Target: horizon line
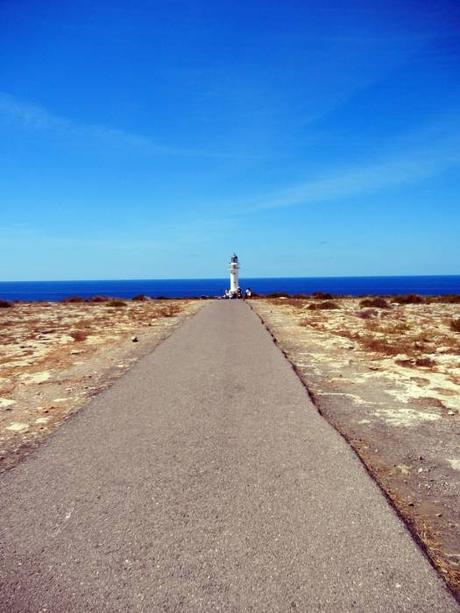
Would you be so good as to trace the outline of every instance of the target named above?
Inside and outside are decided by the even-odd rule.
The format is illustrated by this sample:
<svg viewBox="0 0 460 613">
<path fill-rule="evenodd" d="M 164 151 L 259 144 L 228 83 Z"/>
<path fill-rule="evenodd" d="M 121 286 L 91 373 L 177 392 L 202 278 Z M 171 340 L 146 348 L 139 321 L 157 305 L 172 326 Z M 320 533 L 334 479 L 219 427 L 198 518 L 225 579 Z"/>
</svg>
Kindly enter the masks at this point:
<svg viewBox="0 0 460 613">
<path fill-rule="evenodd" d="M 67 283 L 90 282 L 132 282 L 155 281 L 218 281 L 227 280 L 227 276 L 223 277 L 190 277 L 186 278 L 182 277 L 154 278 L 107 278 L 103 279 L 99 278 L 95 279 L 40 279 L 0 280 L 0 284 L 7 283 Z M 240 277 L 240 279 L 254 280 L 265 279 L 359 279 L 382 278 L 405 278 L 412 277 L 421 278 L 444 277 L 460 277 L 460 273 L 446 273 L 441 274 L 397 274 L 355 275 L 335 275 L 313 276 L 274 276 Z"/>
</svg>

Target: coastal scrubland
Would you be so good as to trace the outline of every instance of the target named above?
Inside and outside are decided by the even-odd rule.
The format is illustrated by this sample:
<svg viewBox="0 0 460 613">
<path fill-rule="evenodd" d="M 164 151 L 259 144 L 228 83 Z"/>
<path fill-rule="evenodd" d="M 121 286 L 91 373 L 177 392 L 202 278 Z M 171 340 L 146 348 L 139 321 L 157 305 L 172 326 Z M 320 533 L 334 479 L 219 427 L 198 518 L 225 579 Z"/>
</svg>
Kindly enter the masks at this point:
<svg viewBox="0 0 460 613">
<path fill-rule="evenodd" d="M 4 301 L 0 304 L 0 472 L 13 466 L 96 394 L 107 387 L 143 355 L 152 349 L 174 329 L 183 318 L 195 313 L 201 304 L 199 300 L 148 300 L 141 295 L 132 300 L 110 299 L 101 296 L 88 300 L 72 296 L 61 303 L 51 302 L 15 303 Z"/>
<path fill-rule="evenodd" d="M 429 556 L 455 593 L 460 597 L 460 456 L 459 445 L 460 423 L 460 296 L 426 298 L 417 296 L 349 298 L 319 294 L 295 298 L 284 296 L 253 300 L 252 305 L 302 378 L 318 410 L 347 439 Z"/>
</svg>

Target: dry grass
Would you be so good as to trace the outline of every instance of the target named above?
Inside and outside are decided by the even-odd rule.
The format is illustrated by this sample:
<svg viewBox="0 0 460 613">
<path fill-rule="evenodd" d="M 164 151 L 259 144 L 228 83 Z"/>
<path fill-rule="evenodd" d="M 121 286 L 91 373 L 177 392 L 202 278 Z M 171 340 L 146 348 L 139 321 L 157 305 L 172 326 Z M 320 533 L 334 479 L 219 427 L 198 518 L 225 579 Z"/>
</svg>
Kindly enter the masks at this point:
<svg viewBox="0 0 460 613">
<path fill-rule="evenodd" d="M 273 292 L 266 295 L 266 298 L 272 299 L 281 298 L 288 298 L 290 297 L 288 293 L 282 292 Z"/>
<path fill-rule="evenodd" d="M 300 299 L 269 301 L 276 307 L 288 307 L 300 326 L 307 327 L 327 335 L 333 335 L 349 339 L 355 342 L 355 348 L 385 357 L 402 356 L 409 361 L 407 365 L 431 368 L 438 368 L 438 363 L 433 354 L 441 353 L 455 356 L 460 354 L 460 338 L 454 333 L 460 331 L 460 318 L 452 318 L 455 303 L 432 302 L 423 304 L 423 308 L 411 308 L 394 303 L 389 309 L 382 307 L 388 300 L 378 303 L 371 299 L 373 304 L 378 304 L 382 306 L 360 310 L 356 310 L 356 306 L 361 306 L 363 301 L 356 298 L 344 298 L 339 302 L 323 300 L 315 302 Z M 409 298 L 408 305 L 420 303 L 412 302 L 413 298 Z"/>
<path fill-rule="evenodd" d="M 172 317 L 179 313 L 180 311 L 180 307 L 176 304 L 168 304 L 159 308 L 156 312 L 156 316 L 159 317 Z"/>
<path fill-rule="evenodd" d="M 406 333 L 411 329 L 408 324 L 404 322 L 392 321 L 383 321 L 380 319 L 372 319 L 364 322 L 365 331 L 373 332 L 386 337 L 388 335 L 392 336 L 396 335 L 400 335 L 404 337 L 407 337 Z M 428 340 L 422 335 L 423 339 L 419 336 L 413 338 L 414 342 L 417 340 L 422 341 Z"/>
<path fill-rule="evenodd" d="M 283 304 L 288 305 L 297 309 L 301 309 L 304 308 L 307 303 L 307 299 L 296 298 L 291 298 L 285 299 L 281 301 L 278 302 Z"/>
<path fill-rule="evenodd" d="M 386 334 L 402 334 L 410 331 L 410 325 L 404 322 L 392 322 L 382 327 L 382 332 Z"/>
<path fill-rule="evenodd" d="M 374 336 L 363 336 L 356 339 L 364 350 L 392 356 L 392 355 L 407 354 L 413 352 L 413 344 L 412 344 L 404 339 L 395 339 L 390 340 L 386 338 L 378 338 Z"/>
<path fill-rule="evenodd" d="M 189 301 L 161 303 L 156 301 L 138 302 L 130 302 L 121 308 L 107 308 L 105 302 L 101 304 L 81 303 L 52 303 L 51 307 L 44 303 L 24 303 L 15 305 L 15 309 L 5 309 L 0 312 L 0 381 L 5 378 L 13 382 L 18 381 L 21 375 L 31 370 L 46 369 L 61 369 L 67 367 L 73 360 L 71 352 L 75 348 L 74 343 L 79 343 L 79 351 L 88 357 L 101 348 L 126 339 L 127 335 L 137 332 L 152 325 L 152 320 L 171 319 L 189 308 Z"/>
</svg>

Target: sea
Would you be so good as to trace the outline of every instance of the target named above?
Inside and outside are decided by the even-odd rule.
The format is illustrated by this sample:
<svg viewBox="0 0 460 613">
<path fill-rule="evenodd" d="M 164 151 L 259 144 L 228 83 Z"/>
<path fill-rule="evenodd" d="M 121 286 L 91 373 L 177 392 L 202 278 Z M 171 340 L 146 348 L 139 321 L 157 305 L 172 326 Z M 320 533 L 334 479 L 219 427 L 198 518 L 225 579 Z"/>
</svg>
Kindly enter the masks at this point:
<svg viewBox="0 0 460 613">
<path fill-rule="evenodd" d="M 140 294 L 156 298 L 217 297 L 222 296 L 229 285 L 228 278 L 215 279 L 117 280 L 44 281 L 0 282 L 0 299 L 6 300 L 39 301 L 58 301 L 71 297 L 89 298 L 95 296 L 105 296 L 121 298 L 131 298 Z M 397 276 L 353 277 L 316 277 L 240 278 L 241 289 L 249 288 L 255 293 L 265 295 L 277 292 L 291 294 L 309 294 L 315 292 L 325 292 L 336 295 L 347 295 L 351 296 L 413 294 L 426 295 L 460 294 L 460 275 L 448 276 Z"/>
</svg>

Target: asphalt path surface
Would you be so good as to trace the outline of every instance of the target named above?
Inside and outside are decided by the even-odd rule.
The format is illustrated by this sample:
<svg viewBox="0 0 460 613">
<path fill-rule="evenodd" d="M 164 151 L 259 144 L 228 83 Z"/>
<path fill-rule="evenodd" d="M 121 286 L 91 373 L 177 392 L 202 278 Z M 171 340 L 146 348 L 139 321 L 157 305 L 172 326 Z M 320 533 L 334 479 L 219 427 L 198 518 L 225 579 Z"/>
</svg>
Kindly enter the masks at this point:
<svg viewBox="0 0 460 613">
<path fill-rule="evenodd" d="M 427 611 L 460 611 L 459 607 L 349 447 L 316 411 L 298 378 L 256 316 L 244 302 L 224 301 L 208 304 L 113 385 L 70 420 L 35 453 L 1 479 L 0 496 L 0 607 L 2 611 L 265 611 Z"/>
</svg>

